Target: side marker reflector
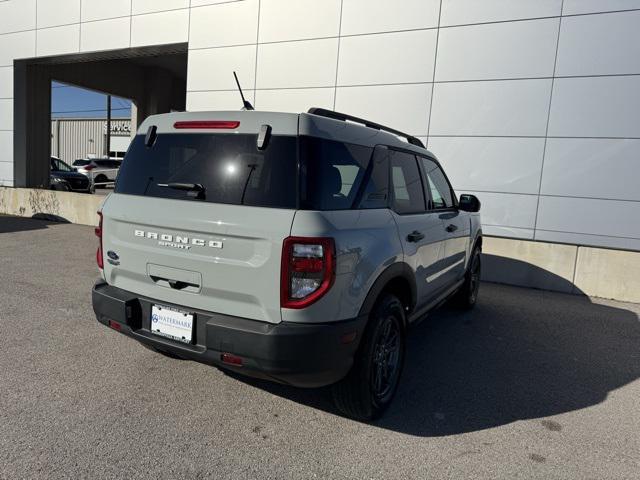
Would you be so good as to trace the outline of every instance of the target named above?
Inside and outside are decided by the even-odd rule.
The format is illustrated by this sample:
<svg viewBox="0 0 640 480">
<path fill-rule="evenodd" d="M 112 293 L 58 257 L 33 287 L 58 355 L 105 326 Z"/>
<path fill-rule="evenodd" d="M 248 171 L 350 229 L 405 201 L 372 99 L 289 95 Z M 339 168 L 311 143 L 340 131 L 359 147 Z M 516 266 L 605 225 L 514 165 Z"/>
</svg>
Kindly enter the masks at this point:
<svg viewBox="0 0 640 480">
<path fill-rule="evenodd" d="M 221 361 L 226 364 L 228 365 L 237 366 L 239 367 L 243 365 L 243 360 L 241 357 L 228 353 L 222 353 L 221 356 Z"/>
<path fill-rule="evenodd" d="M 357 331 L 353 331 L 353 332 L 348 333 L 341 336 L 340 341 L 341 344 L 349 344 L 353 342 L 356 339 L 357 335 Z"/>
</svg>

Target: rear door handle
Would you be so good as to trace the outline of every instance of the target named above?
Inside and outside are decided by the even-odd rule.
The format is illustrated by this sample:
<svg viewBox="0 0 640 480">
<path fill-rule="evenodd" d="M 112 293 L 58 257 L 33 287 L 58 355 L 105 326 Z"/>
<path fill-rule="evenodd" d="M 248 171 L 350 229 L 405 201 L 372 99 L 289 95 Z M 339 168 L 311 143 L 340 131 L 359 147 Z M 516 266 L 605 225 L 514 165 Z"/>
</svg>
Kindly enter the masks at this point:
<svg viewBox="0 0 640 480">
<path fill-rule="evenodd" d="M 425 235 L 418 231 L 413 231 L 413 232 L 407 235 L 407 241 L 410 242 L 417 242 L 423 239 Z"/>
<path fill-rule="evenodd" d="M 449 232 L 453 232 L 457 230 L 458 228 L 457 226 L 453 224 L 449 224 L 446 228 L 446 231 Z"/>
</svg>

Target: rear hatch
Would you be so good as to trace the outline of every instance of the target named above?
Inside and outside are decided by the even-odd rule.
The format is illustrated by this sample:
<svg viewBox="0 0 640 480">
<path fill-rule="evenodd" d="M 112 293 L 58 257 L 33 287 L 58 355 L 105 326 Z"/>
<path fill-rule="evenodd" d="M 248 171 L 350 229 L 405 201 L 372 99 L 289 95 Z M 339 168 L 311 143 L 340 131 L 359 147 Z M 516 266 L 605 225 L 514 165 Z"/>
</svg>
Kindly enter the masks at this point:
<svg viewBox="0 0 640 480">
<path fill-rule="evenodd" d="M 148 118 L 140 128 L 141 134 L 134 139 L 121 168 L 115 190 L 103 207 L 103 233 L 104 275 L 109 284 L 158 301 L 185 307 L 275 323 L 280 322 L 280 268 L 283 239 L 289 235 L 296 208 L 297 192 L 297 116 L 246 112 L 229 112 L 212 119 L 225 124 L 205 123 L 193 114 L 173 114 Z M 264 123 L 273 127 L 266 149 L 257 149 L 258 133 Z M 149 126 L 153 126 L 150 142 L 144 136 Z"/>
</svg>

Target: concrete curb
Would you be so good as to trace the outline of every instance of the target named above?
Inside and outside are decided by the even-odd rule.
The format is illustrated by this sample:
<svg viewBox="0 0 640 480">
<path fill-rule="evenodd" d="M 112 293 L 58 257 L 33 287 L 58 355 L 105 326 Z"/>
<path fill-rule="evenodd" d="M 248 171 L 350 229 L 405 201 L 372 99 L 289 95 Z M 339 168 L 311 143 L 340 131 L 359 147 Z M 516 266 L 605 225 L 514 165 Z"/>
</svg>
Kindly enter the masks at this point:
<svg viewBox="0 0 640 480">
<path fill-rule="evenodd" d="M 483 247 L 483 280 L 546 290 L 585 295 L 622 301 L 640 303 L 640 252 L 609 249 L 493 237 L 485 237 Z"/>
<path fill-rule="evenodd" d="M 106 197 L 79 193 L 65 192 L 41 189 L 0 187 L 0 213 L 26 217 L 39 217 L 48 216 L 62 222 L 66 221 L 71 223 L 95 226 L 98 220 L 97 211 Z"/>
</svg>

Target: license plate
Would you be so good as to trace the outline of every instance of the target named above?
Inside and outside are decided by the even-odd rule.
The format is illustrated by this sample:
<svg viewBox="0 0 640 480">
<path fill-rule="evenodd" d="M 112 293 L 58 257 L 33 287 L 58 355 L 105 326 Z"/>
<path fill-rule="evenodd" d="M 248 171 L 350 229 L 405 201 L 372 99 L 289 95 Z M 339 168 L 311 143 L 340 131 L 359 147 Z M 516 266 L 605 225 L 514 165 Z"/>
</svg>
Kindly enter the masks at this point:
<svg viewBox="0 0 640 480">
<path fill-rule="evenodd" d="M 193 319 L 194 315 L 189 313 L 177 310 L 166 306 L 152 305 L 151 318 L 151 333 L 185 343 L 191 343 L 192 339 L 193 323 Z"/>
</svg>

